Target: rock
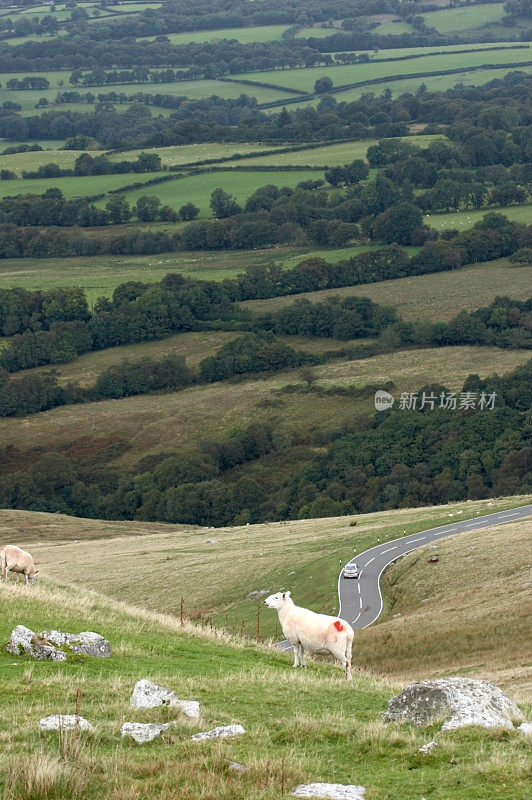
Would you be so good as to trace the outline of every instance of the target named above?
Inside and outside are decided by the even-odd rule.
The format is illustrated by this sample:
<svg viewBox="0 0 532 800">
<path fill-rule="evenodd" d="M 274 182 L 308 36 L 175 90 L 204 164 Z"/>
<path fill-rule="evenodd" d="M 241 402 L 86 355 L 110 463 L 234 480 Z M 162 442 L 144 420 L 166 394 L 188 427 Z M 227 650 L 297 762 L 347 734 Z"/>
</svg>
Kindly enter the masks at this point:
<svg viewBox="0 0 532 800">
<path fill-rule="evenodd" d="M 532 735 L 532 722 L 524 722 L 518 726 L 517 730 L 521 733 L 525 735 Z"/>
<path fill-rule="evenodd" d="M 439 556 L 437 555 L 432 555 L 429 560 L 428 558 L 428 563 L 437 563 L 439 560 Z"/>
<path fill-rule="evenodd" d="M 25 654 L 35 659 L 40 660 L 65 661 L 67 657 L 65 653 L 59 650 L 54 646 L 49 644 L 44 640 L 40 640 L 34 632 L 24 626 L 20 625 L 14 628 L 6 647 L 7 652 L 16 655 L 20 655 Z"/>
<path fill-rule="evenodd" d="M 196 741 L 217 738 L 223 738 L 241 735 L 246 733 L 245 729 L 240 724 L 235 724 L 233 725 L 217 727 L 212 730 L 206 732 L 202 732 L 194 735 L 191 738 Z"/>
<path fill-rule="evenodd" d="M 149 743 L 174 724 L 173 722 L 163 723 L 142 723 L 135 722 L 131 723 L 123 723 L 121 730 L 122 738 L 128 737 L 133 738 L 139 744 Z"/>
<path fill-rule="evenodd" d="M 196 718 L 200 716 L 200 704 L 196 701 L 180 700 L 175 692 L 159 686 L 146 679 L 142 679 L 137 682 L 134 688 L 130 701 L 130 708 L 149 709 L 164 705 L 171 707 L 178 707 L 186 716 Z"/>
<path fill-rule="evenodd" d="M 205 542 L 209 544 L 214 544 L 218 542 L 216 541 L 218 540 L 210 538 Z"/>
<path fill-rule="evenodd" d="M 39 730 L 44 731 L 74 730 L 76 729 L 84 731 L 93 731 L 95 730 L 94 726 L 81 716 L 71 715 L 65 715 L 57 714 L 41 719 L 39 723 Z"/>
<path fill-rule="evenodd" d="M 252 600 L 254 599 L 256 600 L 263 596 L 268 594 L 270 591 L 270 589 L 263 589 L 259 590 L 251 591 L 248 595 L 248 600 Z"/>
<path fill-rule="evenodd" d="M 235 772 L 239 772 L 241 773 L 246 772 L 248 768 L 244 765 L 237 763 L 239 762 L 228 761 L 228 769 Z"/>
<path fill-rule="evenodd" d="M 518 706 L 496 686 L 488 681 L 458 677 L 446 679 L 430 680 L 407 686 L 401 693 L 389 701 L 387 710 L 383 715 L 383 720 L 394 722 L 410 722 L 422 726 L 428 725 L 440 718 L 447 719 L 441 730 L 447 730 L 470 725 L 513 728 L 512 720 L 524 721 Z"/>
<path fill-rule="evenodd" d="M 418 752 L 425 754 L 430 754 L 434 748 L 437 744 L 437 742 L 436 741 L 432 741 L 428 743 L 419 748 Z"/>
<path fill-rule="evenodd" d="M 41 632 L 38 636 L 45 639 L 51 644 L 57 647 L 66 645 L 72 652 L 99 658 L 110 657 L 112 654 L 112 649 L 109 641 L 99 634 L 92 632 L 82 632 L 78 634 L 65 633 L 54 630 Z"/>
<path fill-rule="evenodd" d="M 361 786 L 337 784 L 325 783 L 314 783 L 310 784 L 301 784 L 296 787 L 292 794 L 297 797 L 320 798 L 327 800 L 365 800 L 365 788 Z"/>
</svg>

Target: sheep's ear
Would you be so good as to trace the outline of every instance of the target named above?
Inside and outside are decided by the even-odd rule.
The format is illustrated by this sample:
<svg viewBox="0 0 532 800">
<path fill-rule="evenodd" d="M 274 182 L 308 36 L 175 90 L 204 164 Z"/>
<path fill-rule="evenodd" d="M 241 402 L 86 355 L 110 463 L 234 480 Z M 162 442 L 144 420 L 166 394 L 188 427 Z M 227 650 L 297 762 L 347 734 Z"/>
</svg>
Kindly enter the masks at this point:
<svg viewBox="0 0 532 800">
<path fill-rule="evenodd" d="M 290 591 L 286 591 L 283 596 L 286 598 L 286 597 L 290 597 L 291 593 Z"/>
</svg>

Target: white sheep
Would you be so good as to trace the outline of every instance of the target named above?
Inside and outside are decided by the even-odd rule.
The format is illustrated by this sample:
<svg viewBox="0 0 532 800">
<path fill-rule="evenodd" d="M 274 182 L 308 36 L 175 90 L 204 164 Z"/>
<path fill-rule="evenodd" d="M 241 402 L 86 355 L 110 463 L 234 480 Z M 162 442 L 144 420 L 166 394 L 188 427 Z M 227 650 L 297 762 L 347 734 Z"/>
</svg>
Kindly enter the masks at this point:
<svg viewBox="0 0 532 800">
<path fill-rule="evenodd" d="M 278 611 L 279 620 L 285 637 L 293 645 L 295 656 L 294 667 L 305 666 L 304 651 L 325 654 L 332 654 L 345 668 L 347 680 L 351 680 L 351 655 L 354 632 L 348 622 L 337 617 L 320 614 L 295 605 L 290 596 L 290 590 L 271 595 L 264 601 L 266 606 Z"/>
<path fill-rule="evenodd" d="M 6 545 L 0 549 L 0 574 L 6 581 L 9 571 L 18 573 L 17 580 L 19 580 L 21 573 L 25 575 L 26 584 L 33 583 L 36 573 L 33 559 L 30 554 L 16 546 L 12 545 Z"/>
</svg>

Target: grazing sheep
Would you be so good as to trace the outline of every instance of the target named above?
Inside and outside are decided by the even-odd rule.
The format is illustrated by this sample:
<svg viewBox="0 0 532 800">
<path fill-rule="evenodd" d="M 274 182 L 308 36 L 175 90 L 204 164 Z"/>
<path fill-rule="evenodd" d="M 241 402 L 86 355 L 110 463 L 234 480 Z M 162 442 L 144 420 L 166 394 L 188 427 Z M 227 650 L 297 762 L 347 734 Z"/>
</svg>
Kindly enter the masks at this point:
<svg viewBox="0 0 532 800">
<path fill-rule="evenodd" d="M 6 545 L 0 549 L 0 574 L 6 581 L 9 571 L 18 573 L 17 580 L 19 580 L 21 573 L 25 575 L 26 584 L 33 583 L 36 573 L 33 559 L 30 554 L 16 546 L 12 545 Z"/>
<path fill-rule="evenodd" d="M 293 646 L 295 655 L 294 667 L 305 666 L 304 650 L 311 652 L 325 654 L 330 653 L 345 667 L 347 681 L 351 679 L 351 654 L 354 632 L 349 623 L 337 617 L 314 613 L 310 610 L 295 605 L 290 596 L 290 590 L 271 595 L 264 601 L 268 608 L 277 609 L 279 618 L 284 635 Z"/>
</svg>

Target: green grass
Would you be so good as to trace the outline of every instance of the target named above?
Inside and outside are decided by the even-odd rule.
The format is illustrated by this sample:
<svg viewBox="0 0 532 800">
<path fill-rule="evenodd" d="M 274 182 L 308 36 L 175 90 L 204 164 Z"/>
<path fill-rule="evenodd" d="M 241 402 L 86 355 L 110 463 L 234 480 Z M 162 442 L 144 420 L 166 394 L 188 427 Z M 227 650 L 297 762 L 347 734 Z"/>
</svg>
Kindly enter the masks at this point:
<svg viewBox="0 0 532 800">
<path fill-rule="evenodd" d="M 198 43 L 208 42 L 225 39 L 235 39 L 243 44 L 277 40 L 281 40 L 283 32 L 290 26 L 284 25 L 268 25 L 259 27 L 246 27 L 221 29 L 171 34 L 166 35 L 173 45 L 183 45 L 191 42 Z M 137 41 L 141 42 L 146 41 L 152 41 L 155 37 L 138 37 Z"/>
<path fill-rule="evenodd" d="M 41 194 L 50 188 L 59 188 L 66 197 L 78 197 L 96 195 L 129 184 L 146 181 L 161 176 L 161 172 L 136 174 L 138 173 L 85 176 L 81 178 L 77 177 L 42 179 L 33 179 L 23 180 L 19 179 L 0 181 L 0 197 L 13 196 L 23 194 Z M 139 194 L 146 194 L 145 190 Z M 102 203 L 105 207 L 106 199 Z M 151 191 L 152 194 L 157 192 Z"/>
<path fill-rule="evenodd" d="M 163 205 L 167 205 L 177 210 L 186 203 L 193 202 L 200 210 L 199 217 L 209 217 L 213 215 L 209 205 L 211 195 L 215 188 L 221 187 L 236 197 L 239 202 L 243 202 L 258 188 L 267 184 L 274 184 L 280 187 L 286 186 L 294 187 L 300 182 L 305 180 L 323 178 L 323 173 L 319 171 L 310 172 L 301 170 L 272 172 L 240 172 L 235 170 L 230 172 L 208 172 L 164 183 L 143 189 L 135 190 L 125 193 L 126 199 L 133 205 L 140 196 L 145 194 L 158 196 Z M 105 205 L 106 200 L 95 203 L 100 206 Z"/>
<path fill-rule="evenodd" d="M 343 297 L 358 296 L 368 297 L 377 303 L 395 307 L 401 317 L 410 320 L 449 320 L 462 310 L 472 311 L 490 303 L 498 296 L 506 295 L 519 300 L 530 298 L 530 266 L 512 266 L 506 258 L 495 261 L 476 264 L 457 270 L 384 281 L 378 283 L 361 285 L 255 301 L 248 301 L 243 304 L 257 312 L 268 312 L 290 305 L 298 298 L 304 297 L 315 303 L 333 296 Z"/>
<path fill-rule="evenodd" d="M 444 9 L 422 14 L 427 26 L 436 28 L 441 33 L 462 33 L 467 30 L 479 28 L 501 20 L 505 13 L 502 3 L 493 3 L 468 6 L 460 8 Z"/>
<path fill-rule="evenodd" d="M 33 151 L 8 155 L 0 155 L 0 168 L 10 170 L 20 175 L 22 171 L 34 171 L 40 166 L 49 163 L 57 163 L 62 169 L 73 168 L 75 161 L 82 151 L 60 150 L 44 150 L 42 151 Z M 25 184 L 19 182 L 19 192 L 22 193 Z M 96 151 L 94 155 L 98 154 L 101 151 Z"/>
<path fill-rule="evenodd" d="M 150 148 L 148 152 L 160 154 L 163 165 L 173 166 L 182 165 L 213 159 L 229 158 L 236 154 L 250 154 L 272 149 L 268 146 L 255 144 L 242 143 L 220 143 L 214 142 L 174 146 Z M 136 158 L 144 150 L 140 149 L 136 150 L 130 150 L 110 154 L 109 159 L 113 161 Z M 248 164 L 247 159 L 243 163 Z"/>
<path fill-rule="evenodd" d="M 502 208 L 486 209 L 478 211 L 465 211 L 439 214 L 433 213 L 424 215 L 424 222 L 437 230 L 443 230 L 451 228 L 455 228 L 459 230 L 464 230 L 470 228 L 478 221 L 489 211 L 494 211 L 502 214 L 510 219 L 521 223 L 528 224 L 532 224 L 532 204 L 518 206 L 511 206 Z"/>
<path fill-rule="evenodd" d="M 493 63 L 503 66 L 508 63 L 529 61 L 532 48 L 528 47 L 524 49 L 465 53 L 461 53 L 457 63 L 456 54 L 444 55 L 431 55 L 413 60 L 384 62 L 326 67 L 318 67 L 243 74 L 238 77 L 259 81 L 274 83 L 283 86 L 305 90 L 311 92 L 317 79 L 325 75 L 331 78 L 336 87 L 356 82 L 408 73 L 417 73 L 475 66 L 484 64 Z M 380 91 L 379 84 L 375 91 Z M 454 83 L 458 82 L 456 75 Z"/>
<path fill-rule="evenodd" d="M 374 28 L 371 32 L 378 35 L 396 35 L 413 32 L 413 27 L 409 24 L 399 19 L 396 21 L 383 23 Z"/>
<path fill-rule="evenodd" d="M 58 408 L 24 418 L 0 420 L 0 439 L 4 446 L 33 447 L 37 440 L 42 447 L 73 441 L 83 436 L 98 437 L 116 434 L 129 443 L 130 449 L 114 463 L 121 468 L 132 468 L 144 456 L 186 448 L 203 438 L 223 439 L 236 429 L 261 421 L 286 431 L 287 435 L 306 436 L 312 430 L 331 431 L 361 415 L 372 413 L 372 403 L 365 399 L 355 401 L 344 394 L 322 395 L 306 391 L 278 394 L 288 384 L 304 384 L 296 369 L 263 377 L 255 377 L 236 383 L 230 381 L 195 387 L 176 393 L 141 396 Z M 392 380 L 396 386 L 394 392 L 412 391 L 437 379 L 453 390 L 459 389 L 468 375 L 474 373 L 484 376 L 510 371 L 530 358 L 524 350 L 501 350 L 497 348 L 450 347 L 401 352 L 360 360 L 331 362 L 314 368 L 318 385 L 329 387 L 363 386 Z"/>
<path fill-rule="evenodd" d="M 73 631 L 94 628 L 111 640 L 115 653 L 108 659 L 69 658 L 65 663 L 29 663 L 26 658 L 0 653 L 0 695 L 4 708 L 0 728 L 3 745 L 0 774 L 7 797 L 112 800 L 131 800 L 155 796 L 164 800 L 277 800 L 299 783 L 322 780 L 365 785 L 375 800 L 392 800 L 399 782 L 404 798 L 427 795 L 448 800 L 489 800 L 495 791 L 502 800 L 523 800 L 526 791 L 525 740 L 518 734 L 471 730 L 438 734 L 438 752 L 427 758 L 415 753 L 437 729 L 418 730 L 406 725 L 384 727 L 380 715 L 401 684 L 360 671 L 348 686 L 338 668 L 312 660 L 307 670 L 295 673 L 289 665 L 290 657 L 271 648 L 212 634 L 188 623 L 182 629 L 177 618 L 130 606 L 80 587 L 58 586 L 47 578 L 29 590 L 10 584 L 0 588 L 4 613 L 0 621 L 0 635 L 5 642 L 12 628 L 22 620 L 31 629 L 56 628 Z M 135 713 L 127 708 L 134 683 L 144 676 L 177 691 L 179 697 L 200 700 L 202 719 L 185 721 L 168 708 Z M 53 712 L 74 713 L 77 690 L 80 713 L 98 726 L 96 734 L 64 737 L 38 733 L 38 719 Z M 119 737 L 123 721 L 164 721 L 174 719 L 178 723 L 150 745 L 139 747 Z M 229 723 L 242 723 L 248 734 L 237 739 L 200 744 L 189 741 L 194 732 Z M 232 773 L 228 768 L 228 759 L 250 766 L 246 774 Z M 30 789 L 30 775 L 40 775 L 40 790 Z"/>
</svg>

